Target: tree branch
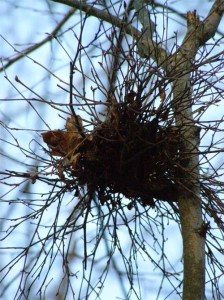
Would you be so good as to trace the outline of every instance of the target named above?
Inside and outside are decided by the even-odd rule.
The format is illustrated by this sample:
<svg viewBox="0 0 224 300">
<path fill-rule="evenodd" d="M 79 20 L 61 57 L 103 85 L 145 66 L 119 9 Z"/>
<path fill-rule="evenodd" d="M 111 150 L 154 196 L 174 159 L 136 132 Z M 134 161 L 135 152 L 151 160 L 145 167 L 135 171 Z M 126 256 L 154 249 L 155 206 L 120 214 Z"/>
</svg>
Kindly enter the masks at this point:
<svg viewBox="0 0 224 300">
<path fill-rule="evenodd" d="M 224 10 L 224 1 L 222 0 L 216 0 L 213 5 L 207 17 L 202 23 L 202 30 L 201 35 L 199 38 L 200 46 L 204 45 L 208 40 L 214 36 L 218 29 L 218 27 L 223 16 Z"/>
<path fill-rule="evenodd" d="M 146 57 L 150 57 L 155 60 L 162 64 L 167 57 L 167 52 L 161 47 L 157 44 L 149 37 L 146 39 L 145 35 L 137 29 L 128 23 L 126 23 L 118 17 L 112 15 L 102 10 L 96 8 L 83 2 L 70 0 L 50 0 L 50 1 L 59 3 L 67 5 L 85 12 L 88 15 L 90 15 L 107 22 L 118 28 L 121 28 L 125 33 L 130 35 L 138 41 L 139 53 L 140 57 L 146 55 Z"/>
<path fill-rule="evenodd" d="M 84 2 L 80 1 L 66 0 L 50 0 L 50 1 L 66 5 L 77 9 L 84 12 L 88 15 L 93 16 L 97 18 L 105 21 L 113 25 L 118 28 L 124 28 L 126 33 L 132 35 L 130 36 L 139 37 L 142 33 L 134 27 L 129 24 L 125 24 L 121 19 L 107 12 L 94 7 L 93 5 L 89 5 Z"/>
<path fill-rule="evenodd" d="M 178 50 L 178 52 L 185 53 L 187 57 L 194 57 L 199 48 L 204 45 L 208 40 L 214 36 L 217 31 L 220 22 L 224 11 L 224 5 L 223 0 L 216 0 L 211 9 L 207 17 L 202 21 L 200 21 L 198 16 L 196 15 L 196 11 L 192 12 L 188 12 L 187 16 L 188 26 L 188 30 L 184 40 L 182 44 Z"/>
<path fill-rule="evenodd" d="M 147 37 L 151 37 L 149 38 L 152 39 L 152 36 L 155 30 L 155 25 L 153 21 L 152 21 L 148 10 L 146 9 L 145 4 L 145 0 L 134 0 L 134 7 L 141 23 L 143 28 L 143 36 Z"/>
<path fill-rule="evenodd" d="M 36 50 L 48 42 L 55 38 L 55 37 L 61 28 L 74 13 L 76 9 L 74 8 L 68 11 L 68 12 L 63 18 L 57 25 L 53 31 L 44 39 L 38 43 L 33 45 L 33 46 L 27 48 L 23 51 L 21 51 L 19 52 L 18 50 L 14 49 L 18 54 L 18 55 L 8 61 L 8 63 L 7 63 L 0 68 L 0 72 L 1 72 L 6 69 L 13 64 L 25 56 Z M 0 36 L 8 43 L 6 39 L 1 35 Z"/>
</svg>

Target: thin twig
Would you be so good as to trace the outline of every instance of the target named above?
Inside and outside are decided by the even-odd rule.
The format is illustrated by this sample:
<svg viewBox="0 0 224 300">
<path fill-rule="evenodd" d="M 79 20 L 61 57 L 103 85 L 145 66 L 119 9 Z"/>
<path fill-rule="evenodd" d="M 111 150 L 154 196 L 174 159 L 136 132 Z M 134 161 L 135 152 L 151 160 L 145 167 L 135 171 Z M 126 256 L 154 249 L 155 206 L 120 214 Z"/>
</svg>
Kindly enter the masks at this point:
<svg viewBox="0 0 224 300">
<path fill-rule="evenodd" d="M 47 38 L 46 38 L 32 46 L 27 48 L 23 51 L 20 51 L 18 55 L 8 61 L 4 66 L 0 68 L 0 72 L 1 72 L 6 69 L 13 64 L 25 56 L 36 50 L 45 44 L 53 39 L 57 34 L 61 28 L 74 13 L 76 10 L 76 8 L 73 8 L 69 10 L 69 11 L 64 17 L 58 24 L 52 32 L 53 33 L 48 34 Z M 0 33 L 0 37 L 8 43 L 6 39 Z"/>
</svg>

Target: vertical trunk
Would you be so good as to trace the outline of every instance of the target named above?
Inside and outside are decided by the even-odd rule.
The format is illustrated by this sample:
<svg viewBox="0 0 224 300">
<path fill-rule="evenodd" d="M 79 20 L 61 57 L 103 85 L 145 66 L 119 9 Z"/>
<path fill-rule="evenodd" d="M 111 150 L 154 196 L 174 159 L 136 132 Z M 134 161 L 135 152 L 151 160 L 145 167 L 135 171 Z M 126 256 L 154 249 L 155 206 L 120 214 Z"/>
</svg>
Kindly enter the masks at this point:
<svg viewBox="0 0 224 300">
<path fill-rule="evenodd" d="M 200 228 L 202 224 L 201 211 L 201 207 L 199 201 L 192 197 L 184 196 L 179 199 L 180 218 L 182 230 L 183 246 L 184 271 L 183 294 L 182 300 L 204 300 L 204 293 L 205 273 L 204 244 L 205 242 L 203 237 L 199 233 Z"/>
<path fill-rule="evenodd" d="M 187 70 L 188 66 L 188 63 L 183 63 L 184 68 L 179 69 L 176 73 L 176 78 L 173 89 L 174 101 L 173 99 L 176 124 L 178 127 L 180 125 L 183 143 L 180 153 L 180 159 L 185 162 L 183 171 L 180 175 L 180 190 L 178 198 L 178 202 L 180 214 L 180 221 L 182 230 L 183 248 L 184 271 L 183 278 L 183 300 L 204 300 L 205 274 L 205 238 L 200 233 L 203 225 L 202 210 L 200 200 L 199 169 L 198 147 L 200 142 L 199 129 L 195 126 L 191 107 L 192 105 L 192 97 L 190 81 L 190 72 L 187 74 L 178 78 L 178 75 Z"/>
<path fill-rule="evenodd" d="M 186 178 L 183 180 L 189 180 L 190 184 L 186 184 L 186 188 L 190 188 L 190 191 L 185 191 L 180 193 L 178 201 L 179 203 L 180 219 L 182 231 L 183 247 L 184 271 L 183 294 L 183 300 L 204 300 L 205 272 L 205 237 L 201 234 L 201 230 L 203 225 L 201 205 L 199 195 L 200 197 L 200 189 L 197 182 L 194 177 L 198 177 L 198 170 L 197 166 L 193 166 L 195 167 L 191 170 L 192 178 L 186 174 Z M 197 162 L 197 153 L 195 156 L 191 158 L 190 164 Z"/>
</svg>

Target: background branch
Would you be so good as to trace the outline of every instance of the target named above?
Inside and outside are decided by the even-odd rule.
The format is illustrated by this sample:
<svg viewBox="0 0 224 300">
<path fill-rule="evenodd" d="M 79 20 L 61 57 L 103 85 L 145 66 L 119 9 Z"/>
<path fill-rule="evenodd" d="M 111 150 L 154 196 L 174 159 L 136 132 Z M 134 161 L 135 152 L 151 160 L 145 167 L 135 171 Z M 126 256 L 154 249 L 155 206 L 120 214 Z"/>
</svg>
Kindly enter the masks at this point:
<svg viewBox="0 0 224 300">
<path fill-rule="evenodd" d="M 62 27 L 67 21 L 74 13 L 76 10 L 77 9 L 73 8 L 68 11 L 68 12 L 63 18 L 57 25 L 55 28 L 46 38 L 30 47 L 27 48 L 23 51 L 19 51 L 14 48 L 14 51 L 18 53 L 14 58 L 10 59 L 9 59 L 8 63 L 4 64 L 4 59 L 3 61 L 3 65 L 4 66 L 0 67 L 0 72 L 7 69 L 10 66 L 15 63 L 22 58 L 27 55 L 36 50 L 47 43 L 48 42 L 55 38 L 55 37 Z M 1 35 L 0 36 L 1 37 L 8 43 L 6 39 Z"/>
</svg>

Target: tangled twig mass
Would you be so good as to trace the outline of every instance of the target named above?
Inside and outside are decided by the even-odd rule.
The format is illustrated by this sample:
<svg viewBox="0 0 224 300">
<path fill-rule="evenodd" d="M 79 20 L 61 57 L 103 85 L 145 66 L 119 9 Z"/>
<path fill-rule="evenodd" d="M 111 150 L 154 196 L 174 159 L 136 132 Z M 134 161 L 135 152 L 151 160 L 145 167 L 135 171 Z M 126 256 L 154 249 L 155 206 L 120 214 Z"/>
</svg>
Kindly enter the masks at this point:
<svg viewBox="0 0 224 300">
<path fill-rule="evenodd" d="M 136 94 L 132 91 L 126 96 L 126 102 L 118 103 L 115 101 L 111 101 L 109 112 L 105 120 L 101 123 L 90 133 L 85 133 L 84 139 L 78 129 L 84 130 L 81 117 L 78 116 L 79 124 L 76 124 L 76 118 L 72 116 L 66 120 L 66 131 L 59 130 L 46 132 L 42 134 L 44 140 L 50 148 L 52 156 L 61 156 L 65 164 L 72 169 L 71 173 L 78 181 L 78 185 L 87 185 L 90 190 L 98 193 L 98 197 L 102 204 L 108 200 L 109 194 L 113 193 L 121 193 L 129 199 L 137 199 L 143 205 L 154 205 L 154 199 L 166 201 L 176 201 L 177 187 L 176 177 L 179 176 L 178 166 L 180 167 L 179 157 L 178 153 L 181 145 L 180 135 L 177 127 L 173 126 L 161 126 L 159 120 L 159 114 L 154 112 L 149 119 L 144 117 L 144 113 L 136 99 Z"/>
</svg>

